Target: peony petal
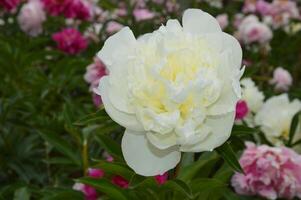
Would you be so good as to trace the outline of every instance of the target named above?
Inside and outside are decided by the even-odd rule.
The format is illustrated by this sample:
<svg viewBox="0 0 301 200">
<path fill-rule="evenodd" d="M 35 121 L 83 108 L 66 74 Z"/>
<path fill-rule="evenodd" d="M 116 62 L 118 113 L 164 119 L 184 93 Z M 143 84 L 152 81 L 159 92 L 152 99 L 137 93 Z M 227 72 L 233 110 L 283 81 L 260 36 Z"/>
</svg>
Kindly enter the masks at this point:
<svg viewBox="0 0 301 200">
<path fill-rule="evenodd" d="M 174 168 L 180 160 L 181 155 L 179 151 L 177 145 L 170 148 L 163 150 L 158 149 L 149 143 L 145 135 L 141 134 L 139 135 L 131 133 L 131 130 L 126 129 L 122 141 L 122 150 L 126 163 L 138 174 L 145 176 L 154 176 L 160 174 L 162 174 L 170 169 Z"/>
<path fill-rule="evenodd" d="M 222 32 L 222 31 L 219 24 L 215 18 L 207 13 L 204 12 L 198 9 L 188 9 L 184 12 L 182 21 L 183 25 L 184 31 L 193 34 L 202 34 L 207 33 Z"/>
<path fill-rule="evenodd" d="M 223 49 L 226 51 L 230 51 L 228 52 L 229 62 L 231 68 L 239 69 L 241 68 L 242 58 L 242 49 L 238 41 L 234 37 L 229 34 L 225 33 L 223 33 Z"/>
<path fill-rule="evenodd" d="M 180 150 L 186 152 L 194 152 L 211 151 L 215 148 L 221 145 L 230 137 L 232 128 L 234 123 L 235 113 L 236 112 L 230 112 L 230 113 L 223 115 L 211 117 L 206 119 L 205 125 L 211 128 L 212 132 L 208 136 L 208 137 L 195 145 L 188 145 L 182 146 L 181 145 Z"/>
<path fill-rule="evenodd" d="M 121 59 L 128 59 L 130 54 L 134 48 L 136 41 L 135 37 L 129 27 L 125 27 L 118 32 L 108 38 L 105 42 L 102 49 L 99 51 L 97 56 L 104 62 L 106 66 L 109 70 L 110 71 L 113 66 L 113 63 L 120 60 Z"/>
<path fill-rule="evenodd" d="M 178 20 L 168 20 L 166 26 L 166 30 L 171 32 L 178 33 L 176 32 L 181 32 L 183 29 L 181 25 Z"/>
<path fill-rule="evenodd" d="M 173 146 L 177 144 L 177 139 L 175 133 L 171 132 L 172 133 L 163 134 L 151 132 L 147 132 L 147 135 L 146 135 L 149 141 L 156 147 L 160 149 L 166 149 Z"/>
<path fill-rule="evenodd" d="M 108 76 L 104 76 L 100 81 L 99 86 L 99 91 L 101 95 L 102 99 L 105 109 L 108 114 L 113 120 L 119 124 L 124 127 L 129 128 L 132 130 L 138 131 L 142 131 L 144 130 L 143 127 L 140 122 L 139 123 L 135 115 L 130 114 L 120 111 L 114 107 L 114 106 L 110 100 L 109 96 L 110 88 L 108 78 Z"/>
</svg>

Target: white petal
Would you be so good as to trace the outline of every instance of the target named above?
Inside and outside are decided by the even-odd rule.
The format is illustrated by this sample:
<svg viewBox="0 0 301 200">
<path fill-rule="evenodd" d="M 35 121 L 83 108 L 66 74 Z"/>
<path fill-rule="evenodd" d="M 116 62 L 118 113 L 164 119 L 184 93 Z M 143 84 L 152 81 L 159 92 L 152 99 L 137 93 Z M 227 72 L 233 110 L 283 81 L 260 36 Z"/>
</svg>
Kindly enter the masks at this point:
<svg viewBox="0 0 301 200">
<path fill-rule="evenodd" d="M 226 82 L 228 83 L 224 83 L 224 86 L 221 91 L 222 91 L 220 96 L 218 100 L 212 105 L 208 108 L 208 115 L 220 115 L 235 111 L 237 100 L 238 102 L 238 98 L 232 86 L 232 82 Z"/>
<path fill-rule="evenodd" d="M 110 100 L 109 95 L 110 89 L 109 85 L 108 76 L 104 76 L 100 81 L 99 86 L 99 91 L 101 95 L 104 106 L 106 111 L 111 118 L 117 123 L 124 127 L 131 129 L 131 130 L 140 131 L 144 130 L 142 125 L 141 124 L 137 119 L 136 116 L 131 114 L 120 111 L 114 107 L 114 106 Z"/>
<path fill-rule="evenodd" d="M 242 61 L 242 49 L 239 43 L 236 38 L 235 38 L 229 34 L 225 33 L 223 33 L 223 48 L 225 51 L 229 51 L 228 55 L 230 63 L 230 66 L 233 70 L 233 68 L 240 69 Z"/>
<path fill-rule="evenodd" d="M 109 70 L 113 67 L 112 64 L 121 59 L 125 59 L 129 58 L 129 53 L 130 55 L 131 50 L 133 50 L 136 43 L 136 41 L 135 37 L 132 32 L 128 27 L 124 27 L 123 29 L 111 36 L 105 41 L 103 48 L 99 51 L 98 56 L 105 64 L 106 66 Z"/>
<path fill-rule="evenodd" d="M 176 32 L 180 32 L 182 31 L 182 27 L 179 22 L 178 20 L 168 20 L 166 26 L 167 31 L 173 32 L 178 33 Z"/>
<path fill-rule="evenodd" d="M 163 134 L 151 132 L 148 132 L 146 136 L 147 136 L 148 140 L 156 147 L 160 149 L 166 149 L 173 146 L 177 144 L 177 139 L 175 133 L 171 132 L 172 133 Z"/>
<path fill-rule="evenodd" d="M 184 31 L 193 34 L 201 34 L 208 33 L 221 32 L 221 29 L 219 24 L 215 18 L 207 13 L 202 11 L 203 10 L 195 9 L 188 9 L 184 12 L 182 21 L 183 25 Z"/>
<path fill-rule="evenodd" d="M 208 118 L 207 119 L 205 123 L 206 126 L 210 127 L 212 131 L 211 134 L 209 134 L 207 138 L 196 144 L 192 146 L 181 146 L 180 149 L 181 151 L 190 152 L 194 152 L 211 151 L 217 147 L 221 145 L 230 137 L 232 128 L 234 123 L 235 113 L 236 112 L 232 112 L 225 115 L 216 116 Z"/>
<path fill-rule="evenodd" d="M 127 164 L 138 174 L 145 176 L 154 176 L 160 174 L 162 174 L 167 171 L 175 167 L 180 160 L 181 155 L 179 151 L 177 145 L 170 148 L 163 150 L 158 149 L 148 142 L 145 135 L 132 134 L 130 130 L 127 129 L 124 134 L 122 141 L 122 150 L 124 158 Z"/>
</svg>

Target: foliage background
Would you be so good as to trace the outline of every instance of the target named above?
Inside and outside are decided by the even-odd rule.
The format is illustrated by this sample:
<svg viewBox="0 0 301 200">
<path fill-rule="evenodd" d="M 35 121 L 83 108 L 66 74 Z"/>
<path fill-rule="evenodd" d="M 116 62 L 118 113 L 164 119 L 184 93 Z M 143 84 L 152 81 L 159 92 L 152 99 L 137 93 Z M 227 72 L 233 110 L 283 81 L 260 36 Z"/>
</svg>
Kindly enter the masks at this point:
<svg viewBox="0 0 301 200">
<path fill-rule="evenodd" d="M 44 32 L 40 37 L 32 38 L 20 31 L 15 15 L 7 14 L 1 18 L 6 21 L 13 17 L 13 23 L 6 23 L 0 27 L 0 153 L 0 199 L 83 199 L 82 193 L 71 190 L 76 179 L 94 186 L 103 194 L 102 199 L 232 199 L 249 199 L 234 194 L 229 184 L 229 179 L 233 173 L 231 166 L 235 168 L 235 159 L 228 158 L 228 163 L 222 159 L 223 151 L 231 151 L 230 146 L 237 153 L 244 148 L 243 140 L 254 140 L 254 134 L 261 135 L 259 130 L 248 128 L 244 126 L 235 126 L 229 142 L 218 152 L 209 152 L 193 154 L 185 153 L 181 167 L 169 172 L 172 179 L 162 186 L 156 184 L 153 177 L 147 178 L 135 175 L 133 171 L 126 166 L 123 160 L 120 147 L 120 139 L 124 130 L 110 119 L 103 109 L 96 109 L 91 100 L 91 94 L 83 78 L 87 65 L 91 63 L 96 52 L 101 49 L 103 42 L 109 36 L 102 30 L 99 36 L 102 40 L 98 43 L 90 43 L 88 48 L 84 53 L 74 56 L 67 55 L 55 49 L 51 36 L 52 32 L 59 31 L 66 21 L 63 17 L 50 17 L 44 25 Z M 290 97 L 301 99 L 301 32 L 291 35 L 282 30 L 276 30 L 271 44 L 271 51 L 267 53 L 256 50 L 256 46 L 244 49 L 244 58 L 254 61 L 251 67 L 247 69 L 246 76 L 251 76 L 256 81 L 267 97 L 276 94 L 267 81 L 272 75 L 273 69 L 278 66 L 283 66 L 293 74 L 294 84 L 289 93 Z M 235 13 L 240 12 L 242 1 L 224 1 L 224 6 L 220 9 L 209 6 L 206 2 L 200 2 L 192 0 L 185 1 L 180 2 L 180 11 L 173 13 L 166 13 L 162 8 L 150 3 L 150 9 L 159 13 L 165 21 L 170 18 L 181 18 L 182 11 L 188 7 L 200 8 L 215 16 L 222 13 L 228 13 L 231 21 Z M 137 36 L 158 28 L 162 20 L 151 20 L 137 23 L 130 15 L 119 19 L 122 24 L 130 27 Z M 106 172 L 106 178 L 99 180 L 84 178 L 86 171 L 89 166 L 103 168 Z M 119 188 L 111 183 L 109 177 L 114 174 L 121 175 L 130 181 L 130 187 L 126 190 Z M 114 10 L 117 6 L 117 1 L 102 0 L 99 5 L 106 10 Z M 115 163 L 108 163 L 104 161 L 103 155 L 105 151 L 111 154 L 115 158 Z M 129 1 L 125 1 L 130 12 L 133 6 Z M 225 32 L 233 33 L 234 29 L 230 25 Z M 81 24 L 80 29 L 84 30 L 89 22 Z"/>
</svg>

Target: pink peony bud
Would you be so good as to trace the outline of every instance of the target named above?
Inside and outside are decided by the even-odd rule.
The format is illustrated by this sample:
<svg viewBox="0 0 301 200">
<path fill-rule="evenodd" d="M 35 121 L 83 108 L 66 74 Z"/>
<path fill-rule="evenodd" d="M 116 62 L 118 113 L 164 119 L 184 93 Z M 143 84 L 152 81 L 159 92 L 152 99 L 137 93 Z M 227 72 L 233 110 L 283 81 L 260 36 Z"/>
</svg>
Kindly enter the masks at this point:
<svg viewBox="0 0 301 200">
<path fill-rule="evenodd" d="M 270 147 L 265 145 L 257 146 L 253 143 L 247 142 L 245 151 L 243 153 L 239 161 L 245 174 L 236 173 L 232 178 L 232 185 L 237 193 L 244 195 L 258 195 L 268 199 L 276 199 L 278 198 L 291 199 L 295 197 L 301 198 L 301 156 L 289 148 L 283 147 Z"/>
<path fill-rule="evenodd" d="M 36 36 L 38 35 L 43 31 L 42 24 L 46 19 L 46 16 L 41 3 L 39 0 L 32 0 L 27 3 L 23 5 L 18 16 L 18 22 L 22 30 L 31 36 Z"/>
<path fill-rule="evenodd" d="M 98 195 L 96 190 L 94 190 L 96 189 L 90 186 L 86 185 L 85 185 L 81 183 L 76 183 L 75 185 L 74 183 L 73 189 L 79 191 L 80 191 L 84 194 L 85 198 L 85 200 L 96 200 L 98 199 Z"/>
<path fill-rule="evenodd" d="M 155 178 L 156 182 L 160 185 L 164 184 L 168 179 L 168 174 L 166 171 L 164 174 L 155 176 Z"/>
<path fill-rule="evenodd" d="M 88 176 L 95 178 L 102 178 L 104 175 L 104 171 L 102 169 L 98 169 L 90 168 L 88 170 Z"/>
<path fill-rule="evenodd" d="M 293 80 L 293 79 L 290 73 L 286 70 L 281 67 L 279 67 L 275 69 L 273 73 L 273 78 L 270 82 L 270 84 L 275 84 L 275 89 L 278 90 L 283 91 L 287 91 L 292 84 Z"/>
<path fill-rule="evenodd" d="M 272 7 L 271 9 L 271 4 L 267 2 L 264 0 L 258 0 L 256 3 L 256 11 L 262 15 L 264 16 L 270 14 Z"/>
<path fill-rule="evenodd" d="M 128 188 L 129 184 L 129 182 L 121 176 L 117 175 L 116 175 L 114 176 L 113 176 L 112 180 L 111 180 L 113 184 L 114 184 L 120 187 L 125 189 Z"/>
<path fill-rule="evenodd" d="M 59 32 L 55 33 L 52 35 L 52 39 L 56 42 L 58 49 L 59 49 L 64 52 L 71 55 L 80 53 L 81 52 L 87 48 L 88 44 L 87 40 L 85 39 L 79 31 L 73 28 L 66 28 Z"/>
<path fill-rule="evenodd" d="M 248 114 L 249 110 L 249 109 L 247 105 L 246 101 L 242 100 L 241 100 L 237 102 L 236 107 L 236 112 L 235 119 L 237 120 L 241 120 Z"/>
</svg>

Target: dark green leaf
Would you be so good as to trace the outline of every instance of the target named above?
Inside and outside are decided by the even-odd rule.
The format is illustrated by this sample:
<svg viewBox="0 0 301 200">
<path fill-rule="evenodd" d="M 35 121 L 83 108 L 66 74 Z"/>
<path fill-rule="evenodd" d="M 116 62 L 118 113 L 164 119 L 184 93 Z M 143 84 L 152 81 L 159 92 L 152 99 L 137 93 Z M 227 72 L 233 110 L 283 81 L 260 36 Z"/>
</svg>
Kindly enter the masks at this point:
<svg viewBox="0 0 301 200">
<path fill-rule="evenodd" d="M 24 187 L 17 189 L 14 194 L 14 200 L 29 200 L 30 198 L 30 194 L 27 187 Z"/>
<path fill-rule="evenodd" d="M 292 141 L 293 143 L 294 136 L 296 132 L 297 127 L 300 121 L 301 110 L 300 112 L 299 110 L 299 112 L 295 114 L 293 118 L 291 123 L 289 135 L 288 146 L 292 146 Z"/>
<path fill-rule="evenodd" d="M 42 137 L 59 151 L 70 158 L 75 164 L 79 166 L 81 165 L 81 161 L 80 157 L 72 147 L 67 141 L 61 138 L 57 135 L 56 134 L 44 131 L 40 131 L 39 133 Z"/>
<path fill-rule="evenodd" d="M 97 133 L 96 138 L 105 150 L 110 154 L 117 157 L 122 158 L 122 153 L 120 144 L 119 144 L 110 137 L 106 135 L 102 134 L 98 134 Z"/>
<path fill-rule="evenodd" d="M 190 187 L 184 182 L 180 180 L 174 179 L 176 180 L 172 180 L 168 181 L 164 184 L 162 186 L 163 189 L 170 189 L 172 191 L 177 191 L 179 192 L 188 198 L 191 199 L 193 198 L 192 192 Z"/>
<path fill-rule="evenodd" d="M 182 180 L 183 181 L 188 181 L 192 179 L 198 173 L 200 169 L 206 165 L 216 161 L 218 160 L 218 155 L 214 152 L 205 152 L 204 154 L 200 156 L 199 160 L 190 165 L 187 166 L 180 170 L 178 177 L 178 179 Z"/>
<path fill-rule="evenodd" d="M 104 170 L 107 173 L 111 173 L 117 175 L 119 175 L 129 180 L 133 177 L 135 173 L 129 168 L 124 164 L 120 163 L 112 162 L 102 161 L 98 161 L 96 165 L 95 164 L 95 168 L 99 168 Z"/>
<path fill-rule="evenodd" d="M 218 153 L 230 167 L 234 170 L 238 172 L 243 173 L 243 171 L 241 167 L 239 162 L 238 161 L 235 153 L 232 149 L 232 148 L 228 142 L 226 142 L 221 146 L 216 149 L 216 150 Z"/>
</svg>

